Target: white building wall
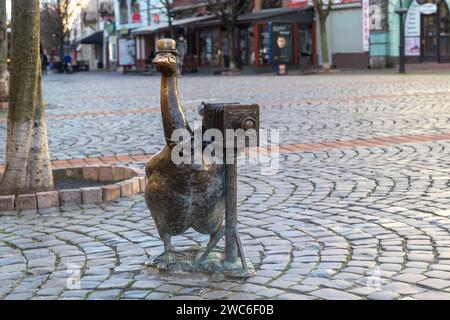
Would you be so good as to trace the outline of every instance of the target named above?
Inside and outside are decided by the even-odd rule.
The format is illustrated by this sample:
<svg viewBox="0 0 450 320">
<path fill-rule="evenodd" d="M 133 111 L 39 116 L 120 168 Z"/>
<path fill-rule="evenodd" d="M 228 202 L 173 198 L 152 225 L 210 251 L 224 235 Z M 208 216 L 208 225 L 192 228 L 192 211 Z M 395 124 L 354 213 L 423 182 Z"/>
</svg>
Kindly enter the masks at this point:
<svg viewBox="0 0 450 320">
<path fill-rule="evenodd" d="M 338 53 L 363 53 L 362 16 L 362 11 L 361 4 L 352 4 L 350 5 L 342 5 L 333 9 L 327 20 L 327 31 L 329 54 L 329 61 L 333 64 L 332 55 Z M 319 64 L 322 64 L 323 59 L 322 58 L 321 39 L 320 26 L 318 22 L 318 17 L 316 16 L 317 51 Z"/>
</svg>

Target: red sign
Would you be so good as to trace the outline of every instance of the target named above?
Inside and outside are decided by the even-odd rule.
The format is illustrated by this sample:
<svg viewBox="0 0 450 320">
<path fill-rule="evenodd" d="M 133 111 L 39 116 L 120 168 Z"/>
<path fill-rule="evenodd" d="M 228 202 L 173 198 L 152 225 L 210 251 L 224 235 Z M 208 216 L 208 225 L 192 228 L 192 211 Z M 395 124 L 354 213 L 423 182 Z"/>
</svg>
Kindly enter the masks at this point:
<svg viewBox="0 0 450 320">
<path fill-rule="evenodd" d="M 279 64 L 277 67 L 277 75 L 282 76 L 286 76 L 288 74 L 287 69 L 287 65 L 285 64 Z"/>
<path fill-rule="evenodd" d="M 160 23 L 160 14 L 153 14 L 152 17 L 153 22 L 156 23 Z"/>
<path fill-rule="evenodd" d="M 289 7 L 294 8 L 304 8 L 308 6 L 309 5 L 313 5 L 312 1 L 308 0 L 289 0 L 288 5 Z M 334 5 L 344 4 L 351 3 L 358 3 L 362 1 L 360 0 L 332 0 Z M 323 0 L 324 5 L 328 4 L 328 0 Z"/>
<path fill-rule="evenodd" d="M 139 23 L 141 22 L 141 18 L 140 13 L 132 13 L 132 23 Z"/>
<path fill-rule="evenodd" d="M 292 8 L 303 8 L 308 6 L 308 0 L 289 0 L 288 6 Z"/>
</svg>

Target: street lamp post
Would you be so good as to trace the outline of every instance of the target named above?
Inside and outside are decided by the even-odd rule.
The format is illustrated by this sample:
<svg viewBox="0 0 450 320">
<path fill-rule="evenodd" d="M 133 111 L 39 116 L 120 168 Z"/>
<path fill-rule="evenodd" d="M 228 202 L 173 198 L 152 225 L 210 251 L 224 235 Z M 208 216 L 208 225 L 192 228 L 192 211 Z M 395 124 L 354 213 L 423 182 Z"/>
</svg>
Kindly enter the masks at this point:
<svg viewBox="0 0 450 320">
<path fill-rule="evenodd" d="M 406 70 L 405 69 L 405 16 L 408 10 L 405 6 L 404 8 L 401 0 L 400 1 L 400 7 L 395 10 L 395 14 L 396 12 L 399 16 L 400 24 L 400 29 L 399 60 L 399 73 L 403 74 Z"/>
</svg>

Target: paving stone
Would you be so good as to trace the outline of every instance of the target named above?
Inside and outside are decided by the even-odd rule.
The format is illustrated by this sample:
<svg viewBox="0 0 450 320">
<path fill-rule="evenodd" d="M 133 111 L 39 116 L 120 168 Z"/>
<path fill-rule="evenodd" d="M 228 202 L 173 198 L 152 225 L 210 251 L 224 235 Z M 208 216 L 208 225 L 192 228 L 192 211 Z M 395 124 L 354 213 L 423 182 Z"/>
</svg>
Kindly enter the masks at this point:
<svg viewBox="0 0 450 320">
<path fill-rule="evenodd" d="M 421 300 L 450 300 L 450 293 L 438 291 L 425 291 L 427 292 L 420 293 L 413 296 L 411 297 Z"/>
<path fill-rule="evenodd" d="M 13 293 L 8 295 L 5 299 L 8 300 L 29 300 L 34 295 L 30 292 L 24 292 L 20 293 Z"/>
<path fill-rule="evenodd" d="M 99 187 L 95 187 L 93 188 L 83 188 L 81 189 L 82 201 L 83 204 L 94 204 L 101 203 L 103 199 L 102 198 L 102 189 Z"/>
<path fill-rule="evenodd" d="M 38 209 L 42 209 L 55 208 L 59 207 L 59 195 L 57 191 L 52 191 L 48 192 L 44 192 L 38 193 L 36 195 L 37 201 L 37 205 Z"/>
<path fill-rule="evenodd" d="M 146 186 L 146 177 L 139 177 L 139 182 L 140 192 L 143 193 L 145 192 Z"/>
<path fill-rule="evenodd" d="M 268 289 L 265 289 L 256 293 L 258 295 L 267 298 L 272 299 L 286 292 L 281 290 L 270 288 L 266 288 Z"/>
<path fill-rule="evenodd" d="M 387 291 L 392 291 L 398 293 L 402 295 L 407 295 L 419 293 L 425 291 L 425 289 L 409 284 L 404 283 L 400 282 L 392 282 L 394 283 L 389 283 L 384 286 L 383 289 Z"/>
<path fill-rule="evenodd" d="M 148 300 L 166 300 L 170 295 L 169 293 L 165 292 L 160 292 L 154 291 L 156 292 L 152 292 L 145 298 Z"/>
<path fill-rule="evenodd" d="M 133 194 L 137 194 L 141 192 L 140 189 L 140 181 L 138 177 L 131 179 L 132 185 L 132 192 Z"/>
<path fill-rule="evenodd" d="M 88 296 L 88 300 L 114 300 L 118 299 L 121 292 L 121 290 L 117 289 L 113 289 L 115 290 L 108 290 L 96 291 L 91 294 Z"/>
<path fill-rule="evenodd" d="M 114 181 L 113 178 L 113 167 L 99 167 L 98 180 L 101 182 L 109 182 Z"/>
<path fill-rule="evenodd" d="M 59 201 L 61 206 L 76 205 L 80 205 L 82 202 L 81 196 L 81 192 L 78 188 L 78 190 L 63 190 L 59 191 Z"/>
<path fill-rule="evenodd" d="M 97 166 L 84 166 L 82 169 L 82 175 L 84 180 L 93 181 L 99 181 L 99 167 Z"/>
<path fill-rule="evenodd" d="M 133 195 L 133 183 L 130 181 L 127 181 L 120 183 L 120 191 L 121 197 L 127 197 Z"/>
<path fill-rule="evenodd" d="M 124 167 L 114 167 L 112 171 L 113 179 L 113 181 L 120 181 L 125 180 L 130 178 L 130 173 L 128 168 Z"/>
<path fill-rule="evenodd" d="M 73 290 L 69 291 L 66 291 L 62 293 L 60 297 L 63 298 L 75 298 L 80 300 L 85 298 L 89 292 L 89 290 Z"/>
<path fill-rule="evenodd" d="M 378 291 L 373 293 L 368 296 L 369 299 L 376 300 L 394 300 L 399 298 L 400 296 L 399 294 L 395 292 L 382 290 L 383 291 Z"/>
<path fill-rule="evenodd" d="M 148 294 L 149 296 L 149 291 L 148 291 L 131 290 L 126 292 L 125 292 L 122 297 L 122 298 L 127 299 L 144 299 Z"/>
<path fill-rule="evenodd" d="M 27 194 L 25 195 L 18 195 L 15 200 L 15 208 L 21 210 L 36 210 L 37 208 L 36 195 L 34 194 Z"/>
<path fill-rule="evenodd" d="M 219 290 L 213 290 L 215 291 L 211 291 L 204 295 L 204 298 L 210 300 L 222 300 L 228 296 L 232 294 L 233 293 L 229 291 Z"/>
<path fill-rule="evenodd" d="M 104 289 L 123 288 L 128 287 L 133 281 L 129 279 L 113 278 L 115 279 L 109 279 L 103 282 L 99 287 L 100 289 Z"/>
<path fill-rule="evenodd" d="M 433 289 L 442 290 L 442 289 L 450 287 L 450 281 L 441 279 L 432 278 L 428 278 L 428 279 L 418 282 L 419 285 L 425 286 Z"/>
<path fill-rule="evenodd" d="M 15 197 L 13 196 L 0 196 L 0 212 L 3 211 L 13 211 L 14 209 L 14 203 Z"/>
<path fill-rule="evenodd" d="M 402 273 L 392 278 L 395 280 L 401 281 L 409 283 L 413 283 L 413 284 L 423 280 L 427 278 L 424 275 L 411 273 Z"/>
<path fill-rule="evenodd" d="M 103 201 L 107 202 L 114 201 L 119 199 L 121 195 L 121 187 L 118 185 L 110 185 L 112 186 L 108 186 L 102 187 L 103 195 Z"/>
<path fill-rule="evenodd" d="M 283 294 L 278 296 L 277 299 L 280 300 L 311 300 L 315 298 L 310 296 L 298 294 L 286 293 L 288 294 Z"/>
<path fill-rule="evenodd" d="M 335 289 L 319 289 L 319 290 L 309 293 L 312 295 L 319 298 L 329 300 L 356 300 L 360 299 L 360 297 L 344 291 L 340 291 Z"/>
<path fill-rule="evenodd" d="M 163 283 L 163 281 L 159 280 L 144 280 L 140 281 L 136 281 L 133 285 L 132 288 L 135 289 L 155 289 L 162 285 Z"/>
<path fill-rule="evenodd" d="M 230 300 L 255 300 L 261 298 L 251 293 L 239 292 L 241 293 L 235 293 L 228 297 L 226 297 Z"/>
</svg>

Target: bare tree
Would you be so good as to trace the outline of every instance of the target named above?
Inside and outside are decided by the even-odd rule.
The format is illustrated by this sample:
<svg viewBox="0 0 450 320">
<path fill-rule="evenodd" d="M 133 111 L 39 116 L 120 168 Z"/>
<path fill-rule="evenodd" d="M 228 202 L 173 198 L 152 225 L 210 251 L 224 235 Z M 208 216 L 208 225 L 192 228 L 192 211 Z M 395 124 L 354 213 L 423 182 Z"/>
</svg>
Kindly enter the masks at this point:
<svg viewBox="0 0 450 320">
<path fill-rule="evenodd" d="M 43 0 L 41 7 L 42 33 L 42 40 L 44 40 L 44 46 L 48 48 L 48 47 L 53 45 L 55 50 L 56 49 L 59 53 L 60 62 L 64 57 L 64 47 L 70 36 L 70 19 L 74 13 L 73 10 L 76 6 L 68 0 Z"/>
<path fill-rule="evenodd" d="M 6 33 L 7 24 L 6 0 L 0 0 L 0 38 L 1 36 L 0 43 L 0 103 L 2 104 L 8 102 L 9 82 L 9 75 L 7 63 L 8 53 L 8 48 L 7 31 Z"/>
<path fill-rule="evenodd" d="M 168 28 L 170 33 L 170 37 L 175 40 L 176 35 L 175 28 L 173 25 L 173 21 L 175 17 L 175 14 L 173 10 L 174 4 L 174 0 L 158 0 L 159 4 L 160 5 L 156 5 L 150 6 L 149 4 L 150 0 L 147 0 L 148 6 L 150 8 L 155 11 L 155 10 L 158 11 L 167 16 L 168 22 Z"/>
<path fill-rule="evenodd" d="M 319 18 L 319 23 L 321 39 L 322 63 L 322 68 L 325 70 L 329 70 L 331 66 L 329 58 L 328 40 L 327 35 L 327 19 L 332 9 L 333 4 L 333 0 L 328 0 L 327 5 L 324 0 L 313 0 L 313 4 Z"/>
<path fill-rule="evenodd" d="M 229 55 L 230 59 L 230 70 L 238 70 L 238 59 L 237 50 L 236 35 L 238 24 L 238 17 L 247 11 L 251 9 L 253 2 L 248 0 L 207 0 L 211 11 L 219 18 L 220 18 L 225 29 L 226 34 L 228 42 Z"/>
<path fill-rule="evenodd" d="M 42 97 L 42 89 L 41 84 L 42 74 L 40 58 L 40 14 L 39 1 L 33 0 L 12 1 L 12 33 L 11 54 L 12 60 L 10 86 L 10 105 L 8 114 L 7 129 L 6 166 L 0 189 L 0 194 L 24 194 L 52 190 L 54 186 L 48 143 L 45 119 L 45 107 Z"/>
</svg>

